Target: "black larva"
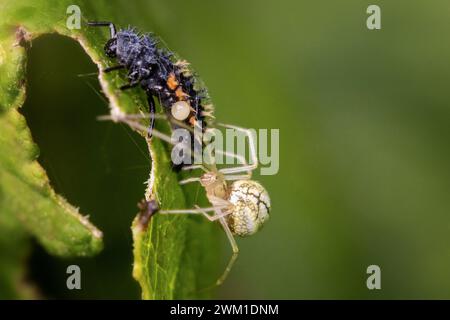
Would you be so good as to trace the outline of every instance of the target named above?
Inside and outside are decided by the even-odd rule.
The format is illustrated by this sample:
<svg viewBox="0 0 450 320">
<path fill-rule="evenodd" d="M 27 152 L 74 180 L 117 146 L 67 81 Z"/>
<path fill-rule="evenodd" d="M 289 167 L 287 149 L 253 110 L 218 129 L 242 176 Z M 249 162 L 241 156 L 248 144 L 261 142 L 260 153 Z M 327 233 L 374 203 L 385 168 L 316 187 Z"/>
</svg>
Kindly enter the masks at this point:
<svg viewBox="0 0 450 320">
<path fill-rule="evenodd" d="M 183 61 L 172 61 L 174 55 L 167 50 L 157 47 L 157 41 L 152 34 L 140 34 L 133 28 L 122 29 L 117 32 L 114 24 L 107 22 L 89 22 L 89 26 L 109 26 L 111 37 L 105 45 L 105 52 L 108 57 L 117 59 L 118 65 L 105 69 L 104 73 L 125 68 L 128 72 L 127 76 L 130 82 L 120 88 L 123 90 L 135 87 L 140 85 L 147 93 L 150 113 L 151 117 L 150 132 L 154 125 L 155 105 L 156 98 L 169 116 L 183 122 L 192 128 L 202 123 L 201 129 L 204 130 L 204 124 L 212 115 L 212 106 L 208 103 L 209 99 L 204 88 L 199 89 L 196 82 L 196 78 L 188 68 L 188 64 Z"/>
</svg>

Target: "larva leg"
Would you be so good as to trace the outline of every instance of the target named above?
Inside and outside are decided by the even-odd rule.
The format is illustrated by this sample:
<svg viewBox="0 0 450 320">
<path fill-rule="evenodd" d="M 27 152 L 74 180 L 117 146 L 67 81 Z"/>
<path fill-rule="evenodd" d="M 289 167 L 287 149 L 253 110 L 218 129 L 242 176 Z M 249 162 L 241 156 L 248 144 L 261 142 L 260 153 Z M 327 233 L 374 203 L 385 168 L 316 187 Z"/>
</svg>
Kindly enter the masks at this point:
<svg viewBox="0 0 450 320">
<path fill-rule="evenodd" d="M 115 66 L 110 67 L 103 69 L 104 74 L 105 73 L 108 73 L 113 71 L 118 70 L 125 68 L 125 66 L 121 65 L 117 65 Z"/>
</svg>

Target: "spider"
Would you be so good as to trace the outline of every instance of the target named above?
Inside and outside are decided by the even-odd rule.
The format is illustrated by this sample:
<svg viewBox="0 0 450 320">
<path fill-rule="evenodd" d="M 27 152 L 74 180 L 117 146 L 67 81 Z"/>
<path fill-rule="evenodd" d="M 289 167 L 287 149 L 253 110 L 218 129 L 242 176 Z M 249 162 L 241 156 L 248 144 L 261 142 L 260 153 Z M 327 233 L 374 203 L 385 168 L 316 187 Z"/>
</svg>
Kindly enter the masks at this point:
<svg viewBox="0 0 450 320">
<path fill-rule="evenodd" d="M 240 162 L 239 166 L 218 169 L 215 164 L 196 164 L 182 167 L 182 170 L 203 170 L 201 176 L 188 178 L 179 182 L 182 185 L 190 183 L 199 183 L 204 187 L 208 201 L 211 203 L 211 207 L 200 208 L 197 204 L 194 208 L 188 209 L 166 210 L 161 209 L 156 212 L 162 214 L 187 214 L 202 215 L 210 221 L 220 223 L 226 234 L 232 249 L 232 255 L 224 271 L 215 284 L 220 285 L 224 282 L 232 268 L 239 254 L 239 249 L 234 236 L 246 237 L 252 235 L 258 231 L 268 219 L 271 207 L 269 194 L 260 183 L 251 179 L 252 173 L 259 166 L 254 138 L 250 130 L 226 124 L 217 123 L 218 126 L 231 129 L 245 133 L 249 141 L 251 164 L 247 162 L 244 156 L 221 150 L 215 150 L 215 154 L 221 154 L 227 157 L 233 158 Z M 150 130 L 135 120 L 149 117 L 143 114 L 138 115 L 115 114 L 101 117 L 102 120 L 111 120 L 125 123 L 137 131 L 145 132 Z M 169 143 L 174 144 L 170 136 L 153 129 L 154 136 L 159 138 Z"/>
</svg>

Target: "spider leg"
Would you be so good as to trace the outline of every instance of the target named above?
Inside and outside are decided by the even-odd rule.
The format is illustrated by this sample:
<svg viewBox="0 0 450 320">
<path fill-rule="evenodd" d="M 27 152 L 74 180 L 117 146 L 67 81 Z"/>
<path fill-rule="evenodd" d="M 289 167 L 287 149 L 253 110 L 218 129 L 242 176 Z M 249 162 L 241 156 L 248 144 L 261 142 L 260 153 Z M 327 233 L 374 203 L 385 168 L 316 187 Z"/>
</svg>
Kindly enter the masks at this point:
<svg viewBox="0 0 450 320">
<path fill-rule="evenodd" d="M 226 234 L 232 248 L 232 255 L 223 273 L 218 279 L 216 282 L 217 287 L 218 286 L 220 285 L 224 282 L 232 268 L 235 262 L 238 257 L 239 252 L 239 248 L 229 227 L 223 216 L 219 220 Z"/>
<path fill-rule="evenodd" d="M 240 164 L 247 165 L 248 165 L 248 163 L 244 156 L 230 152 L 217 149 L 219 150 L 215 150 L 215 153 L 218 154 L 224 155 L 224 156 L 233 158 L 240 162 Z"/>
<path fill-rule="evenodd" d="M 250 156 L 252 160 L 252 164 L 248 164 L 232 168 L 228 168 L 220 169 L 219 171 L 224 174 L 232 174 L 246 171 L 250 172 L 254 170 L 258 167 L 258 159 L 256 149 L 256 144 L 251 130 L 242 128 L 235 126 L 219 123 L 217 125 L 227 128 L 233 129 L 237 131 L 242 132 L 246 134 L 249 140 Z"/>
<path fill-rule="evenodd" d="M 161 210 L 157 213 L 164 214 L 201 214 L 205 217 L 210 221 L 214 221 L 218 220 L 222 226 L 226 234 L 231 246 L 232 250 L 232 255 L 224 271 L 220 277 L 216 281 L 215 285 L 221 285 L 225 280 L 233 267 L 235 262 L 238 257 L 239 252 L 239 248 L 229 227 L 225 218 L 228 215 L 233 211 L 227 209 L 224 213 L 222 210 L 227 208 L 231 205 L 227 201 L 223 200 L 223 205 L 216 205 L 212 207 L 205 208 L 201 208 L 197 206 L 192 209 L 170 210 Z M 215 215 L 211 216 L 206 212 L 210 212 L 215 211 Z"/>
<path fill-rule="evenodd" d="M 182 185 L 183 185 L 194 182 L 200 182 L 200 178 L 198 177 L 194 177 L 192 178 L 188 178 L 180 181 L 179 184 Z"/>
<path fill-rule="evenodd" d="M 110 28 L 110 37 L 113 38 L 116 34 L 116 29 L 115 25 L 111 22 L 101 21 L 89 21 L 87 24 L 90 26 L 98 26 L 102 27 L 106 26 Z"/>
<path fill-rule="evenodd" d="M 227 200 L 223 199 L 219 197 L 213 196 L 209 196 L 209 200 L 216 206 L 220 207 L 223 206 L 230 206 L 230 202 Z"/>
<path fill-rule="evenodd" d="M 131 119 L 127 118 L 127 115 L 121 114 L 117 114 L 113 116 L 111 115 L 105 115 L 97 117 L 98 120 L 103 121 L 111 120 L 111 121 L 124 123 L 128 125 L 129 127 L 138 132 L 144 133 L 145 131 L 148 135 L 150 133 L 148 127 L 145 126 L 138 122 Z M 152 129 L 152 135 L 172 145 L 176 144 L 172 141 L 171 137 L 161 132 L 154 129 L 153 131 Z"/>
<path fill-rule="evenodd" d="M 190 170 L 200 169 L 204 171 L 204 172 L 208 172 L 208 170 L 202 165 L 188 165 L 190 166 L 185 166 L 181 169 L 185 171 Z"/>
<path fill-rule="evenodd" d="M 212 216 L 208 214 L 207 213 L 204 209 L 205 208 L 200 208 L 199 206 L 195 205 L 195 208 L 201 212 L 208 220 L 212 222 L 220 219 L 230 214 L 232 212 L 228 211 L 224 211 L 226 212 L 219 211 L 222 213 L 218 214 L 217 213 L 217 209 L 221 208 L 218 206 L 213 207 L 216 214 Z M 224 208 L 227 208 L 228 206 L 229 205 L 225 205 Z"/>
<path fill-rule="evenodd" d="M 110 115 L 105 115 L 97 117 L 97 119 L 102 121 L 109 120 L 116 122 L 124 123 L 134 130 L 141 133 L 141 134 L 146 133 L 149 135 L 154 136 L 164 141 L 173 146 L 181 147 L 180 151 L 187 152 L 191 152 L 191 146 L 187 144 L 180 145 L 180 143 L 176 141 L 172 140 L 172 137 L 153 128 L 145 126 L 139 122 L 139 119 L 144 119 L 149 116 L 143 115 L 129 115 L 121 113 L 114 113 Z"/>
<path fill-rule="evenodd" d="M 251 174 L 246 174 L 248 175 L 224 175 L 224 179 L 228 181 L 243 180 L 247 180 L 251 179 Z"/>
<path fill-rule="evenodd" d="M 152 116 L 151 115 L 150 113 L 141 113 L 137 114 L 127 114 L 123 115 L 123 117 L 129 120 L 134 120 L 147 119 Z M 167 120 L 167 116 L 163 114 L 156 114 L 154 115 L 155 119 L 160 119 Z"/>
<path fill-rule="evenodd" d="M 175 119 L 171 117 L 166 114 L 159 114 L 155 113 L 154 115 L 155 119 L 161 119 L 169 121 L 173 124 L 185 129 L 189 131 L 193 131 L 191 127 L 187 125 L 183 122 Z M 151 113 L 142 113 L 140 114 L 128 114 L 124 116 L 128 119 L 136 119 L 134 120 L 145 119 L 151 117 Z"/>
<path fill-rule="evenodd" d="M 215 150 L 216 155 L 219 154 L 224 155 L 224 156 L 236 159 L 241 165 L 248 167 L 249 165 L 245 157 L 239 154 L 236 154 L 231 152 L 220 150 Z M 252 171 L 252 170 L 247 170 L 247 174 L 251 179 Z M 230 180 L 232 179 L 227 179 Z M 240 168 L 239 166 L 238 168 Z"/>
<path fill-rule="evenodd" d="M 191 214 L 196 215 L 201 214 L 205 217 L 210 221 L 212 222 L 220 219 L 230 214 L 230 212 L 229 211 L 225 212 L 221 212 L 220 210 L 227 207 L 227 206 L 223 205 L 225 206 L 218 206 L 203 208 L 198 207 L 200 206 L 195 206 L 195 208 L 191 209 L 169 210 L 161 210 L 157 212 L 160 214 Z M 216 214 L 211 216 L 211 215 L 206 212 L 212 212 L 210 211 L 216 212 Z M 221 213 L 217 214 L 218 210 Z"/>
</svg>

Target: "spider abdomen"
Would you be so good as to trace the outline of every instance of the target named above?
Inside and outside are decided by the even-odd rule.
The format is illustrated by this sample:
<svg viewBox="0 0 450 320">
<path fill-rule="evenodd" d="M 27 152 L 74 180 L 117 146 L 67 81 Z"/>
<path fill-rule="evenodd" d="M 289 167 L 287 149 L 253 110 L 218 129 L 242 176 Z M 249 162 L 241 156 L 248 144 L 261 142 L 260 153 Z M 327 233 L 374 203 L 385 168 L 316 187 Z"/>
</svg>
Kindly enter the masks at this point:
<svg viewBox="0 0 450 320">
<path fill-rule="evenodd" d="M 268 193 L 260 183 L 250 180 L 239 180 L 231 184 L 229 197 L 228 201 L 232 204 L 231 211 L 226 217 L 227 222 L 233 234 L 244 237 L 256 233 L 269 218 L 270 208 L 270 199 Z"/>
</svg>

